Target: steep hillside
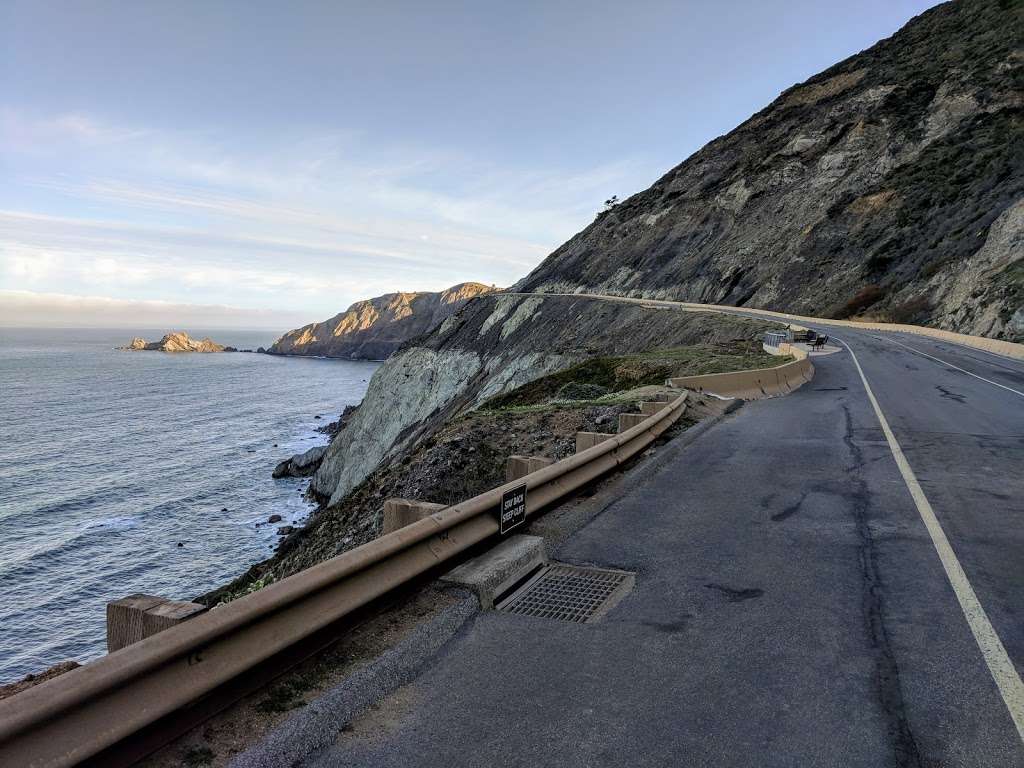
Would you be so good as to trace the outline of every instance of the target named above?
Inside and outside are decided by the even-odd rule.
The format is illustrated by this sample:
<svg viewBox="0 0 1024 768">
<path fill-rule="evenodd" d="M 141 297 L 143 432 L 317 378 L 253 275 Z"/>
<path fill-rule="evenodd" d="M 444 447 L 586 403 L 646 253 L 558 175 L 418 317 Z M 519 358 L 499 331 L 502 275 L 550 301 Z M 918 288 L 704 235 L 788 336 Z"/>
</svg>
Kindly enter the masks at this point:
<svg viewBox="0 0 1024 768">
<path fill-rule="evenodd" d="M 441 292 L 394 293 L 355 303 L 344 312 L 326 321 L 308 325 L 285 334 L 272 345 L 268 351 L 273 354 L 304 355 L 378 360 L 387 358 L 404 342 L 431 330 L 457 311 L 470 299 L 497 290 L 493 287 L 471 282 L 459 284 Z"/>
<path fill-rule="evenodd" d="M 598 216 L 594 223 L 562 246 L 515 287 L 519 290 L 553 292 L 585 291 L 740 305 L 834 317 L 869 316 L 1015 340 L 1024 339 L 1024 55 L 1024 3 L 1019 0 L 959 0 L 925 12 L 888 39 L 793 88 L 724 137 L 716 139 L 640 193 Z"/>
</svg>

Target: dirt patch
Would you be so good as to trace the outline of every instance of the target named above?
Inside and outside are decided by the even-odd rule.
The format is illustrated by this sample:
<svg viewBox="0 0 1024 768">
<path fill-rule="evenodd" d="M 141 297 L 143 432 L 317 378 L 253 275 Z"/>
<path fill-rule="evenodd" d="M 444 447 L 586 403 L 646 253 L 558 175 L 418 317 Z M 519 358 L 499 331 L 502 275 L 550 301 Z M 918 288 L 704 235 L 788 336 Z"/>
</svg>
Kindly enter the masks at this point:
<svg viewBox="0 0 1024 768">
<path fill-rule="evenodd" d="M 0 700 L 7 698 L 74 669 L 80 666 L 78 662 L 69 660 L 57 664 L 40 673 L 26 675 L 20 680 L 0 687 Z"/>
</svg>

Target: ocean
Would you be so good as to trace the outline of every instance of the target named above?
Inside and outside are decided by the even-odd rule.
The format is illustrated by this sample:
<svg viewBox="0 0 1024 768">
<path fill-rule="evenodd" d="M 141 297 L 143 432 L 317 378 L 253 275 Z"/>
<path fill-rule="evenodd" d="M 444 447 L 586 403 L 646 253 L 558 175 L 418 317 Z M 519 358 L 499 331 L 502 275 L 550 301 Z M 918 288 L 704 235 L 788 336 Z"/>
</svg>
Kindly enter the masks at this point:
<svg viewBox="0 0 1024 768">
<path fill-rule="evenodd" d="M 138 592 L 189 600 L 228 581 L 273 552 L 279 525 L 299 523 L 312 509 L 302 495 L 309 479 L 271 479 L 277 461 L 328 440 L 315 429 L 336 419 L 345 405 L 359 403 L 378 363 L 234 353 L 203 354 L 117 351 L 137 334 L 151 340 L 163 335 L 155 331 L 18 329 L 0 328 L 0 585 L 0 684 L 66 660 L 86 661 L 105 653 L 105 603 Z M 269 346 L 277 335 L 271 332 L 189 329 L 190 335 L 241 348 Z M 281 523 L 266 523 L 272 513 L 282 515 Z"/>
</svg>

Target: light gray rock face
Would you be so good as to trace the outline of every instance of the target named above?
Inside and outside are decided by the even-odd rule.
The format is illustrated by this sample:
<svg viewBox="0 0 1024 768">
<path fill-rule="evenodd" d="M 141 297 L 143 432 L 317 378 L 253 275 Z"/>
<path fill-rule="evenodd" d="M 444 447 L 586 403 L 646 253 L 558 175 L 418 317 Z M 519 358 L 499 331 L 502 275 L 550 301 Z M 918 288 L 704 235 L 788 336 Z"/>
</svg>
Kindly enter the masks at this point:
<svg viewBox="0 0 1024 768">
<path fill-rule="evenodd" d="M 783 93 L 776 101 L 725 136 L 716 139 L 652 185 L 608 211 L 557 250 L 513 289 L 527 291 L 604 293 L 747 306 L 835 317 L 863 315 L 885 320 L 930 324 L 953 330 L 1024 341 L 1015 317 L 1024 307 L 1024 270 L 1019 239 L 1019 214 L 1009 213 L 1024 197 L 1024 4 L 989 0 L 962 0 L 927 10 L 892 37 Z"/>
<path fill-rule="evenodd" d="M 362 404 L 347 426 L 331 444 L 323 462 L 313 481 L 313 490 L 336 503 L 375 468 L 385 456 L 407 441 L 402 439 L 403 435 L 454 399 L 481 368 L 481 357 L 474 352 L 454 350 L 437 351 L 416 347 L 401 352 L 374 373 Z"/>
<path fill-rule="evenodd" d="M 1017 304 L 1014 313 L 1008 316 L 1000 303 L 990 301 L 991 292 L 980 288 L 999 281 L 1012 282 L 1007 279 L 1016 269 L 1018 281 L 1024 276 L 1024 198 L 1002 213 L 989 229 L 982 247 L 963 262 L 951 281 L 937 277 L 932 280 L 937 315 L 941 325 L 963 329 L 972 334 L 999 337 L 1024 338 L 1024 329 L 1020 320 L 1024 317 L 1024 301 Z"/>
<path fill-rule="evenodd" d="M 574 297 L 526 297 L 504 294 L 481 297 L 414 346 L 402 349 L 375 372 L 363 402 L 329 447 L 312 481 L 313 491 L 335 505 L 381 464 L 434 432 L 451 418 L 530 381 L 599 354 L 617 355 L 654 349 L 755 337 L 765 324 L 707 314 L 681 313 Z"/>
<path fill-rule="evenodd" d="M 301 355 L 378 360 L 385 359 L 395 352 L 401 344 L 433 329 L 459 310 L 472 298 L 495 291 L 494 287 L 476 283 L 462 283 L 441 292 L 394 293 L 355 303 L 344 312 L 324 322 L 311 324 L 284 334 L 268 351 L 273 354 Z"/>
</svg>

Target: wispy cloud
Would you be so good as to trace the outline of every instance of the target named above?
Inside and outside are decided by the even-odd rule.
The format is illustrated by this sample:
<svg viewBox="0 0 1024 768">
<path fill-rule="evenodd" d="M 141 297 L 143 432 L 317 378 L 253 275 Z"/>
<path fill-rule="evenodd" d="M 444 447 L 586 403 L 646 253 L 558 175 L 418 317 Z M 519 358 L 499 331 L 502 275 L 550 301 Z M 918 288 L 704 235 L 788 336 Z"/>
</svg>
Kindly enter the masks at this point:
<svg viewBox="0 0 1024 768">
<path fill-rule="evenodd" d="M 260 146 L 235 146 L 213 136 L 115 125 L 93 116 L 77 114 L 38 117 L 9 109 L 0 111 L 0 139 L 8 149 L 14 195 L 0 195 L 0 243 L 0 288 L 75 292 L 79 287 L 115 297 L 222 300 L 243 306 L 308 307 L 312 319 L 362 298 L 391 290 L 438 289 L 467 279 L 511 285 L 591 217 L 598 201 L 642 172 L 642 164 L 628 159 L 586 169 L 508 168 L 446 149 L 380 148 L 351 133 L 327 132 L 281 137 Z"/>
</svg>

